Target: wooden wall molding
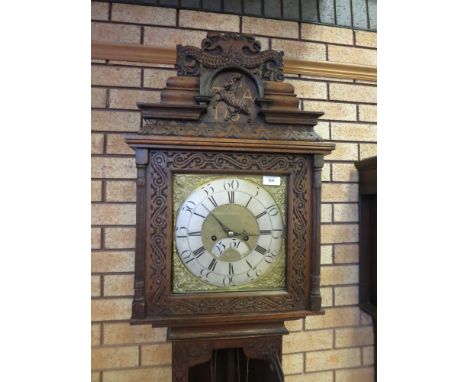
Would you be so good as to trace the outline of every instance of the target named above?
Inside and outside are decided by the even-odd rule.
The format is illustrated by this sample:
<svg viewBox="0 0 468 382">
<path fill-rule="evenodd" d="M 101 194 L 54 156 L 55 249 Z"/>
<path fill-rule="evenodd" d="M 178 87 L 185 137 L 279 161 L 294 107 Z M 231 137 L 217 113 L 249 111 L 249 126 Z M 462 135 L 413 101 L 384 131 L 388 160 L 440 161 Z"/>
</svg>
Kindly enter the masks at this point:
<svg viewBox="0 0 468 382">
<path fill-rule="evenodd" d="M 91 52 L 92 59 L 102 59 L 145 63 L 174 65 L 176 62 L 176 49 L 132 44 L 121 44 L 92 41 Z M 361 80 L 377 82 L 377 68 L 374 66 L 318 61 L 311 61 L 291 59 L 284 59 L 284 73 L 291 74 L 299 74 L 312 76 Z"/>
</svg>

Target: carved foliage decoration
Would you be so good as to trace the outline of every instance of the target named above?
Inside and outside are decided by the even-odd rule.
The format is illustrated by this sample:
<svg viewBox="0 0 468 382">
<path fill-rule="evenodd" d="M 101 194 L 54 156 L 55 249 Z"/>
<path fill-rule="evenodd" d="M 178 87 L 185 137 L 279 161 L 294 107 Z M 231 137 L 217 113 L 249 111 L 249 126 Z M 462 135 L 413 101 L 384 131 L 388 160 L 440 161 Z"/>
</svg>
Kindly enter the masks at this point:
<svg viewBox="0 0 468 382">
<path fill-rule="evenodd" d="M 209 32 L 207 36 L 202 42 L 202 48 L 178 45 L 177 48 L 177 60 L 176 65 L 179 76 L 200 76 L 202 67 L 211 70 L 229 66 L 236 66 L 244 68 L 252 73 L 262 79 L 273 81 L 281 81 L 284 79 L 283 70 L 283 52 L 279 52 L 271 50 L 261 51 L 261 44 L 251 36 L 234 33 L 227 33 Z"/>
<path fill-rule="evenodd" d="M 164 121 L 153 119 L 145 119 L 146 123 L 138 134 L 145 135 L 180 136 L 199 137 L 260 139 L 261 140 L 291 140 L 324 141 L 309 125 L 287 125 L 283 124 L 269 125 L 254 122 L 241 125 L 230 122 L 195 122 L 189 121 Z"/>
<path fill-rule="evenodd" d="M 307 259 L 310 240 L 306 231 L 308 217 L 307 208 L 308 201 L 307 182 L 311 180 L 307 157 L 296 155 L 283 155 L 201 152 L 187 151 L 153 151 L 150 160 L 150 176 L 151 182 L 149 199 L 150 227 L 150 260 L 147 268 L 148 286 L 147 311 L 149 315 L 165 315 L 239 313 L 257 311 L 285 311 L 297 309 L 306 309 L 307 304 L 304 287 L 307 274 Z M 249 173 L 290 174 L 291 191 L 288 236 L 288 264 L 291 268 L 287 294 L 281 293 L 265 296 L 251 295 L 247 292 L 241 296 L 233 298 L 204 295 L 196 298 L 193 294 L 189 299 L 171 295 L 171 266 L 170 251 L 171 214 L 169 197 L 173 171 L 181 171 L 188 172 L 195 171 Z"/>
</svg>

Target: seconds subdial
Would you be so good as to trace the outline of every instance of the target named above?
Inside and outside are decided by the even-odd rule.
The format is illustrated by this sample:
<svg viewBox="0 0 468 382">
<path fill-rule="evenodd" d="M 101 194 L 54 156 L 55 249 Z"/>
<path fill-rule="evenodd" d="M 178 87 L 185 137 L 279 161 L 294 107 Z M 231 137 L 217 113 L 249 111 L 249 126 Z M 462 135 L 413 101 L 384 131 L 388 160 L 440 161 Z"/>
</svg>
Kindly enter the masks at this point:
<svg viewBox="0 0 468 382">
<path fill-rule="evenodd" d="M 211 253 L 219 259 L 225 261 L 236 261 L 240 260 L 244 257 L 249 254 L 250 250 L 249 246 L 244 242 L 236 238 L 224 238 L 215 243 L 212 248 Z"/>
</svg>

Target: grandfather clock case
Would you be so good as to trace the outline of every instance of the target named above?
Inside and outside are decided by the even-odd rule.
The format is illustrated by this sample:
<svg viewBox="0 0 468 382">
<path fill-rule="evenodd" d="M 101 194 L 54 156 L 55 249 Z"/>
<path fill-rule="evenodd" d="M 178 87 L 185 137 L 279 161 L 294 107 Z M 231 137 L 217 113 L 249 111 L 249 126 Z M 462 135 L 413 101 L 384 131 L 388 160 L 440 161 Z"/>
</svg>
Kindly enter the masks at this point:
<svg viewBox="0 0 468 382">
<path fill-rule="evenodd" d="M 137 225 L 134 292 L 131 324 L 145 324 L 168 328 L 167 340 L 172 341 L 172 382 L 221 381 L 284 381 L 281 365 L 282 336 L 288 333 L 283 322 L 322 313 L 320 289 L 320 224 L 321 174 L 324 158 L 335 146 L 325 141 L 313 130 L 322 112 L 301 111 L 293 86 L 283 81 L 283 52 L 262 49 L 260 44 L 253 36 L 231 33 L 208 33 L 201 48 L 177 45 L 177 76 L 169 78 L 158 104 L 138 104 L 143 120 L 141 131 L 127 137 L 126 141 L 135 150 L 137 171 Z"/>
</svg>

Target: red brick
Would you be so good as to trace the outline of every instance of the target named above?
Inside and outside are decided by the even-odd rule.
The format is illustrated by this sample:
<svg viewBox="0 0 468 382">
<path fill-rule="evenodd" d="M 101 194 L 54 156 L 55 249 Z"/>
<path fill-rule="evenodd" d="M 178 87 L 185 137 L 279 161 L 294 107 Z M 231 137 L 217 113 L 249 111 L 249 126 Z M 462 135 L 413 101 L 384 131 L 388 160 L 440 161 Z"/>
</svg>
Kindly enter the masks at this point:
<svg viewBox="0 0 468 382">
<path fill-rule="evenodd" d="M 183 27 L 221 31 L 239 32 L 240 23 L 240 19 L 238 15 L 215 13 L 194 11 L 190 10 L 181 10 L 179 14 L 179 26 Z"/>
<path fill-rule="evenodd" d="M 95 131 L 110 131 L 133 132 L 138 131 L 140 127 L 140 112 L 111 111 L 97 110 L 93 110 L 91 114 L 92 116 L 92 129 Z"/>
<path fill-rule="evenodd" d="M 92 167 L 91 172 L 93 178 L 119 178 L 136 179 L 136 171 L 135 162 L 134 158 L 126 158 L 104 157 L 92 157 Z"/>
<path fill-rule="evenodd" d="M 134 202 L 136 199 L 136 183 L 133 181 L 106 181 L 106 201 L 130 202 Z"/>
<path fill-rule="evenodd" d="M 148 325 L 130 325 L 128 321 L 121 323 L 105 323 L 103 326 L 104 344 L 109 345 L 114 344 L 137 344 L 157 342 L 162 342 L 166 340 L 166 328 L 153 328 Z"/>
<path fill-rule="evenodd" d="M 91 201 L 102 201 L 102 182 L 100 181 L 92 181 L 91 184 Z"/>
<path fill-rule="evenodd" d="M 134 279 L 133 275 L 104 275 L 104 296 L 132 296 L 134 288 L 133 287 L 133 279 Z"/>
<path fill-rule="evenodd" d="M 352 349 L 332 350 L 306 353 L 306 371 L 315 371 L 335 369 L 354 367 L 360 365 L 361 361 L 360 348 L 354 348 Z"/>
<path fill-rule="evenodd" d="M 91 3 L 91 16 L 92 20 L 108 20 L 109 18 L 109 3 L 103 2 L 98 2 L 94 1 L 92 2 Z"/>
<path fill-rule="evenodd" d="M 133 367 L 138 365 L 138 346 L 128 346 L 126 347 L 98 348 L 92 349 L 92 369 L 95 370 L 101 369 Z"/>
<path fill-rule="evenodd" d="M 141 27 L 139 26 L 108 23 L 92 22 L 91 35 L 92 40 L 103 42 L 108 42 L 126 44 L 139 44 L 141 37 Z"/>
<path fill-rule="evenodd" d="M 305 321 L 305 326 L 306 330 L 329 328 L 341 327 L 350 326 L 355 326 L 359 325 L 360 316 L 359 314 L 360 310 L 359 307 L 348 307 L 344 308 L 333 308 L 325 309 L 325 315 L 320 315 L 308 316 Z"/>
<path fill-rule="evenodd" d="M 93 273 L 110 272 L 130 272 L 134 270 L 134 251 L 93 251 L 91 259 L 91 270 Z"/>
<path fill-rule="evenodd" d="M 150 91 L 143 90 L 123 89 L 111 89 L 109 96 L 109 108 L 123 109 L 138 110 L 137 103 L 158 103 L 160 100 L 160 92 L 152 90 Z"/>
<path fill-rule="evenodd" d="M 93 249 L 97 249 L 101 248 L 101 228 L 91 228 L 91 248 Z"/>
<path fill-rule="evenodd" d="M 176 75 L 176 72 L 171 70 L 155 69 L 144 69 L 144 88 L 159 88 L 161 89 L 166 87 L 166 83 L 167 79 Z"/>
<path fill-rule="evenodd" d="M 131 315 L 131 310 L 132 300 L 129 298 L 126 299 L 122 298 L 117 299 L 95 299 L 91 301 L 91 315 L 93 321 L 122 320 L 129 319 Z"/>
<path fill-rule="evenodd" d="M 125 141 L 125 135 L 121 134 L 107 134 L 106 154 L 123 154 L 134 155 L 134 151 Z"/>
<path fill-rule="evenodd" d="M 134 204 L 118 204 L 104 203 L 102 204 L 93 204 L 91 212 L 92 220 L 92 225 L 117 225 L 115 224 L 130 225 L 135 224 L 135 220 L 136 208 Z"/>
<path fill-rule="evenodd" d="M 91 136 L 91 153 L 94 154 L 102 154 L 104 151 L 104 135 L 102 134 L 97 134 L 93 133 Z"/>
<path fill-rule="evenodd" d="M 108 66 L 102 65 L 92 65 L 91 76 L 91 81 L 93 85 L 121 86 L 126 86 L 139 87 L 141 84 L 141 69 L 137 68 L 119 67 Z"/>
<path fill-rule="evenodd" d="M 105 235 L 105 239 L 104 243 L 106 249 L 113 249 L 124 248 L 129 249 L 135 247 L 135 243 L 136 229 L 131 227 L 110 227 L 104 229 Z"/>
<path fill-rule="evenodd" d="M 104 88 L 92 88 L 91 91 L 91 106 L 97 108 L 105 108 L 106 106 L 107 90 Z"/>
<path fill-rule="evenodd" d="M 353 284 L 357 284 L 359 281 L 359 270 L 357 265 L 335 265 L 333 266 L 322 266 L 321 273 L 321 282 L 323 286 L 330 285 Z"/>
<path fill-rule="evenodd" d="M 120 371 L 104 371 L 103 376 L 103 382 L 167 382 L 171 381 L 172 369 L 168 365 L 163 367 L 145 368 L 124 370 Z"/>
<path fill-rule="evenodd" d="M 250 34 L 258 34 L 270 36 L 292 38 L 297 39 L 299 35 L 299 26 L 297 22 L 251 17 L 243 16 L 242 25 L 242 32 Z"/>
<path fill-rule="evenodd" d="M 344 244 L 340 245 L 335 245 L 335 263 L 357 263 L 359 260 L 359 248 L 358 244 Z"/>
<path fill-rule="evenodd" d="M 141 361 L 143 366 L 154 366 L 171 365 L 172 361 L 172 347 L 171 343 L 162 343 L 164 344 L 148 345 L 143 345 L 141 349 Z"/>
<path fill-rule="evenodd" d="M 114 2 L 112 9 L 112 20 L 115 21 L 127 22 L 141 24 L 149 24 L 175 26 L 176 24 L 176 11 L 175 9 L 147 6 L 124 4 L 115 4 Z"/>
</svg>

